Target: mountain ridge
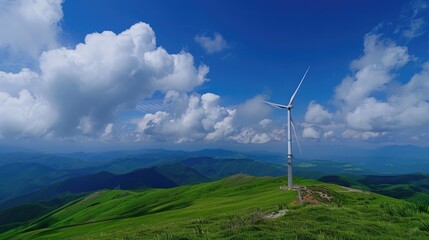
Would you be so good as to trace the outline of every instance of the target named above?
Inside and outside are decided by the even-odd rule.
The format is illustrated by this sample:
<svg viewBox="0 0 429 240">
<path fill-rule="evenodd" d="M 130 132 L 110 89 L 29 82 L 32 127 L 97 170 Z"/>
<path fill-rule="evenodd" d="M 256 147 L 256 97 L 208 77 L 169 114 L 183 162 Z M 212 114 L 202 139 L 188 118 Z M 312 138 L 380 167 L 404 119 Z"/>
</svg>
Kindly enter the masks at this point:
<svg viewBox="0 0 429 240">
<path fill-rule="evenodd" d="M 311 189 L 315 194 L 306 205 L 297 203 L 297 191 L 279 191 L 279 186 L 286 183 L 286 177 L 253 177 L 246 175 L 235 175 L 230 177 L 213 182 L 182 186 L 168 189 L 156 189 L 140 191 L 110 190 L 93 193 L 60 208 L 24 226 L 0 234 L 0 239 L 44 239 L 48 238 L 109 239 L 115 238 L 138 239 L 247 239 L 274 239 L 280 237 L 288 239 L 330 239 L 334 237 L 351 238 L 368 238 L 391 239 L 407 237 L 409 239 L 421 239 L 429 236 L 429 232 L 425 230 L 424 221 L 429 221 L 428 210 L 414 208 L 403 201 L 368 192 L 353 191 L 339 186 L 306 179 L 295 178 L 295 184 Z M 266 213 L 277 212 L 280 210 L 285 211 L 284 216 L 273 219 L 266 218 Z M 318 198 L 319 194 L 324 194 L 325 198 Z M 398 210 L 403 208 L 407 211 L 403 213 Z"/>
</svg>

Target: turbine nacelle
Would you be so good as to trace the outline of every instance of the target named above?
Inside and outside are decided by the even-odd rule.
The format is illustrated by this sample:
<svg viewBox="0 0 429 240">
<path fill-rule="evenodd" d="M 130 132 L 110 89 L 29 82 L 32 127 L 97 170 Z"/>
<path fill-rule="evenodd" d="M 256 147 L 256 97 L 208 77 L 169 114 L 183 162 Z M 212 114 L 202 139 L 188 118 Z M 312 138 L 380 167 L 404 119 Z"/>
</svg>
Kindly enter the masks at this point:
<svg viewBox="0 0 429 240">
<path fill-rule="evenodd" d="M 267 104 L 280 109 L 286 109 L 291 110 L 293 108 L 293 104 L 290 104 L 286 105 L 274 103 L 266 101 L 263 101 Z"/>
</svg>

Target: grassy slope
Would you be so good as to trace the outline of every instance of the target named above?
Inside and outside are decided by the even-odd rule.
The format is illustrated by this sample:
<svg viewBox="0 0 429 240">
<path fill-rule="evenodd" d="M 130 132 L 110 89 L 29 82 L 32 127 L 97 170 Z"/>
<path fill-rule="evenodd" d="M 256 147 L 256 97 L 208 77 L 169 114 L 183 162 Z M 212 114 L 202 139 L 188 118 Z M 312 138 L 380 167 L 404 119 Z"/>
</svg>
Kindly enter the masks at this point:
<svg viewBox="0 0 429 240">
<path fill-rule="evenodd" d="M 279 191 L 279 185 L 285 184 L 285 179 L 268 177 L 260 178 L 238 175 L 215 182 L 184 186 L 171 189 L 156 189 L 137 192 L 114 190 L 95 193 L 67 205 L 25 227 L 15 229 L 0 235 L 0 239 L 161 239 L 333 239 L 337 238 L 356 239 L 403 239 L 429 239 L 429 214 L 419 213 L 407 207 L 406 202 L 371 193 L 350 192 L 340 187 L 311 180 L 301 180 L 297 179 L 296 183 L 302 185 L 322 185 L 334 192 L 338 199 L 337 204 L 305 205 L 294 205 L 290 204 L 296 197 L 296 191 Z M 261 214 L 280 209 L 278 208 L 291 210 L 284 216 L 276 219 L 262 219 Z M 381 207 L 381 203 L 390 205 Z"/>
<path fill-rule="evenodd" d="M 160 188 L 168 188 L 178 186 L 176 183 L 161 173 L 154 167 L 141 169 L 125 174 L 117 175 L 107 172 L 101 172 L 80 177 L 71 178 L 48 186 L 39 190 L 13 198 L 3 202 L 0 209 L 11 207 L 26 203 L 30 203 L 44 201 L 48 201 L 57 198 L 62 195 L 67 194 L 78 196 L 103 189 L 113 189 L 118 186 L 124 189 Z M 189 174 L 189 176 L 195 176 L 190 174 Z M 194 173 L 191 170 L 190 173 Z"/>
<path fill-rule="evenodd" d="M 370 175 L 359 176 L 355 175 L 345 175 L 325 176 L 319 179 L 322 181 L 351 187 L 370 191 L 400 199 L 404 199 L 413 202 L 420 202 L 425 204 L 429 204 L 429 175 L 425 174 L 405 174 L 403 175 L 384 176 Z"/>
<path fill-rule="evenodd" d="M 34 219 L 44 215 L 84 195 L 74 195 L 66 194 L 49 201 L 33 203 L 29 203 L 17 206 L 0 211 L 0 233 L 1 233 L 16 227 L 21 226 Z"/>
</svg>

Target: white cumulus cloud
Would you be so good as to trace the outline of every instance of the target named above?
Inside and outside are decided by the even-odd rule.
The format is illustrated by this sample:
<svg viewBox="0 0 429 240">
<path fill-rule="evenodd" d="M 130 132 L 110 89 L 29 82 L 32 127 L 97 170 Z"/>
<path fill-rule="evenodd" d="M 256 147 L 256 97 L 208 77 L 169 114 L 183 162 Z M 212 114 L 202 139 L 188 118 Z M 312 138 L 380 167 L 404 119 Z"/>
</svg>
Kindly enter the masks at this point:
<svg viewBox="0 0 429 240">
<path fill-rule="evenodd" d="M 421 71 L 414 74 L 411 79 L 402 83 L 397 80 L 398 72 L 408 63 L 415 58 L 409 54 L 407 46 L 400 46 L 391 40 L 385 39 L 379 34 L 370 33 L 365 36 L 364 43 L 364 54 L 351 63 L 352 75 L 346 76 L 336 88 L 333 99 L 337 110 L 332 113 L 327 112 L 325 107 L 314 102 L 309 104 L 305 117 L 306 127 L 304 131 L 307 137 L 318 137 L 317 128 L 325 131 L 324 137 L 328 138 L 336 132 L 342 132 L 342 137 L 348 139 L 357 139 L 366 140 L 383 137 L 390 133 L 396 133 L 424 127 L 429 123 L 429 83 L 429 63 L 422 64 Z M 394 83 L 394 90 L 390 87 Z M 409 133 L 414 134 L 415 130 Z"/>
<path fill-rule="evenodd" d="M 33 58 L 37 59 L 42 51 L 48 49 L 58 46 L 57 35 L 60 30 L 59 23 L 63 16 L 62 7 L 62 0 L 2 0 L 0 3 L 0 48 L 6 48 L 12 51 L 13 53 L 24 54 Z"/>
<path fill-rule="evenodd" d="M 40 74 L 26 68 L 17 73 L 0 72 L 0 94 L 2 94 L 2 103 L 0 103 L 0 112 L 6 112 L 17 113 L 9 115 L 0 127 L 0 132 L 12 131 L 22 133 L 33 133 L 37 135 L 48 132 L 52 135 L 61 136 L 73 136 L 77 134 L 106 136 L 111 134 L 113 129 L 112 123 L 120 110 L 134 108 L 137 102 L 157 92 L 165 93 L 171 90 L 185 92 L 189 91 L 205 82 L 208 69 L 205 65 L 195 66 L 193 56 L 187 52 L 171 54 L 161 47 L 157 47 L 155 33 L 147 23 L 137 23 L 121 33 L 117 34 L 109 31 L 89 34 L 85 37 L 85 42 L 77 45 L 74 49 L 62 48 L 53 49 L 43 52 L 39 60 Z M 19 124 L 18 117 L 33 124 Z"/>
<path fill-rule="evenodd" d="M 327 111 L 323 106 L 319 104 L 314 101 L 312 101 L 308 106 L 307 111 L 305 114 L 304 120 L 308 123 L 317 123 L 315 124 L 327 123 L 333 118 L 333 114 Z"/>
<path fill-rule="evenodd" d="M 136 141 L 147 139 L 175 142 L 200 141 L 212 142 L 217 141 L 231 141 L 247 143 L 265 143 L 269 141 L 280 141 L 285 135 L 284 128 L 278 126 L 268 119 L 271 109 L 263 103 L 264 97 L 259 95 L 237 106 L 223 107 L 220 102 L 220 96 L 212 93 L 199 94 L 194 92 L 195 88 L 206 82 L 209 69 L 205 64 L 196 64 L 192 55 L 185 51 L 170 53 L 157 45 L 155 33 L 149 24 L 140 22 L 119 33 L 105 31 L 88 34 L 83 42 L 71 47 L 59 47 L 58 35 L 61 31 L 60 23 L 63 16 L 62 7 L 63 0 L 0 0 L 0 32 L 4 33 L 0 41 L 0 48 L 12 54 L 21 54 L 32 58 L 35 64 L 14 72 L 0 71 L 0 137 L 41 137 L 77 140 L 97 138 L 103 141 L 113 140 L 115 133 L 119 139 L 132 135 Z M 211 36 L 198 35 L 194 39 L 209 53 L 220 52 L 229 46 L 218 32 Z M 118 116 L 121 112 L 135 109 L 137 104 L 137 109 L 145 110 L 145 114 L 132 120 L 126 119 L 118 120 Z M 157 105 L 145 105 L 145 100 L 153 96 L 164 96 L 163 102 Z"/>
<path fill-rule="evenodd" d="M 0 92 L 0 136 L 5 137 L 14 136 L 20 136 L 24 137 L 29 136 L 42 136 L 47 133 L 50 127 L 56 119 L 56 115 L 44 98 L 35 98 L 28 90 L 24 89 L 19 92 L 17 96 L 12 96 L 5 92 Z"/>
<path fill-rule="evenodd" d="M 312 127 L 305 127 L 303 130 L 302 137 L 304 138 L 315 139 L 319 139 L 320 137 L 320 132 L 314 128 Z"/>
<path fill-rule="evenodd" d="M 205 82 L 208 69 L 205 65 L 195 67 L 192 55 L 186 52 L 181 52 L 177 54 L 170 54 L 161 47 L 156 47 L 155 33 L 149 25 L 144 23 L 137 23 L 127 30 L 119 34 L 108 31 L 90 34 L 85 38 L 85 42 L 77 45 L 74 49 L 61 48 L 44 52 L 40 59 L 40 66 L 47 96 L 55 109 L 59 112 L 59 119 L 56 124 L 54 130 L 61 134 L 72 134 L 82 119 L 88 119 L 92 126 L 89 130 L 99 130 L 104 129 L 105 125 L 112 120 L 119 109 L 134 106 L 138 100 L 149 96 L 156 91 L 166 92 L 170 90 L 189 91 Z"/>
<path fill-rule="evenodd" d="M 381 132 L 363 131 L 358 131 L 351 129 L 346 129 L 342 134 L 343 137 L 347 139 L 357 139 L 368 140 L 372 138 L 376 138 L 385 135 L 385 132 Z"/>
<path fill-rule="evenodd" d="M 20 71 L 21 72 L 16 73 L 12 73 L 0 71 L 0 91 L 8 93 L 15 96 L 24 89 L 30 89 L 36 91 L 40 91 L 40 85 L 41 83 L 39 79 L 39 75 L 35 72 L 34 72 L 29 69 L 25 68 Z"/>
<path fill-rule="evenodd" d="M 329 139 L 333 138 L 335 136 L 335 132 L 331 130 L 328 131 L 323 134 L 324 138 Z"/>
<path fill-rule="evenodd" d="M 358 59 L 352 62 L 351 66 L 354 71 L 353 76 L 347 76 L 336 89 L 335 96 L 335 101 L 343 108 L 352 109 L 361 104 L 364 99 L 376 92 L 383 91 L 386 84 L 392 81 L 393 77 L 391 71 L 399 68 L 409 62 L 410 58 L 407 47 L 401 46 L 397 46 L 394 42 L 387 40 L 383 40 L 380 35 L 371 33 L 365 36 L 364 45 L 364 55 Z"/>
<path fill-rule="evenodd" d="M 232 120 L 236 111 L 219 106 L 219 96 L 211 93 L 200 95 L 195 93 L 189 95 L 185 93 L 180 93 L 175 91 L 171 91 L 166 94 L 164 101 L 173 101 L 177 106 L 170 113 L 159 111 L 154 114 L 150 113 L 145 114 L 143 118 L 133 120 L 137 125 L 137 135 L 162 141 L 166 141 L 179 142 L 201 140 L 212 141 L 222 139 L 227 136 L 232 132 Z"/>
<path fill-rule="evenodd" d="M 254 110 L 248 107 L 254 104 L 258 108 L 260 103 L 262 108 L 266 107 L 263 103 L 260 94 L 242 104 L 234 107 L 224 107 L 220 105 L 220 96 L 212 93 L 206 93 L 202 95 L 195 93 L 190 94 L 174 91 L 170 91 L 165 94 L 164 103 L 172 103 L 174 106 L 167 112 L 163 111 L 159 111 L 155 113 L 147 113 L 141 118 L 134 119 L 132 122 L 136 125 L 136 139 L 154 139 L 160 141 L 167 141 L 179 143 L 183 142 L 202 141 L 210 142 L 221 141 L 232 141 L 242 143 L 265 143 L 271 141 L 278 141 L 283 139 L 285 135 L 283 129 L 271 123 L 272 121 L 266 118 L 264 111 L 254 114 Z M 247 118 L 247 121 L 242 121 L 243 116 Z M 242 116 L 238 116 L 239 112 Z"/>
<path fill-rule="evenodd" d="M 259 124 L 261 126 L 264 128 L 268 126 L 272 123 L 272 120 L 270 119 L 264 119 L 260 121 Z"/>
</svg>

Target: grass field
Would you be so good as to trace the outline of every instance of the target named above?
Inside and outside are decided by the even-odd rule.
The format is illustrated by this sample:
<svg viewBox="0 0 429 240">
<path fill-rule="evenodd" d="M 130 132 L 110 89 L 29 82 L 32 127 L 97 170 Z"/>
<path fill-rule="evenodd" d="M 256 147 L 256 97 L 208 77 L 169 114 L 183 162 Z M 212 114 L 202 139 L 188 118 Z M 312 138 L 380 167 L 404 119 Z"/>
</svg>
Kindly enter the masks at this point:
<svg viewBox="0 0 429 240">
<path fill-rule="evenodd" d="M 141 191 L 129 191 L 113 190 L 97 192 L 68 204 L 26 226 L 14 229 L 0 235 L 0 239 L 162 239 L 318 239 L 429 239 L 429 217 L 427 205 L 417 205 L 373 193 L 353 191 L 331 184 L 322 183 L 311 180 L 296 179 L 296 184 L 314 189 L 333 198 L 328 200 L 318 199 L 319 204 L 297 203 L 297 191 L 280 191 L 279 186 L 286 183 L 286 178 L 252 177 L 245 175 L 237 175 L 219 181 L 167 189 L 157 189 Z M 288 211 L 285 215 L 274 219 L 265 219 L 264 214 L 286 208 Z"/>
<path fill-rule="evenodd" d="M 411 202 L 429 204 L 429 175 L 425 174 L 404 174 L 402 175 L 386 175 L 388 176 L 366 175 L 361 176 L 357 175 L 341 175 L 325 176 L 319 179 L 324 182 L 333 183 L 354 188 L 370 191 L 384 195 L 406 200 Z"/>
</svg>

